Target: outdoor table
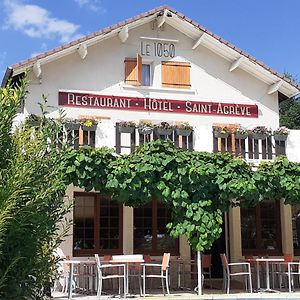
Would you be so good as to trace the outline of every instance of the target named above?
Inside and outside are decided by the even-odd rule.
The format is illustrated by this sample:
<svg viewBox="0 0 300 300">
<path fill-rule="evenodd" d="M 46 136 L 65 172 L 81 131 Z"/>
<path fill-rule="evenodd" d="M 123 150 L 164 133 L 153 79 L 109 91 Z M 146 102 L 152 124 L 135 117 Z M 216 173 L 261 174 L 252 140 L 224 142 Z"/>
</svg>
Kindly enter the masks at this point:
<svg viewBox="0 0 300 300">
<path fill-rule="evenodd" d="M 63 260 L 62 262 L 66 264 L 69 264 L 70 268 L 70 271 L 68 281 L 68 299 L 72 299 L 72 287 L 73 277 L 74 269 L 74 265 L 87 264 L 96 264 L 96 262 L 92 260 Z"/>
<path fill-rule="evenodd" d="M 257 263 L 257 286 L 258 290 L 260 289 L 260 285 L 259 270 L 259 263 L 264 262 L 265 262 L 266 268 L 266 289 L 262 290 L 265 292 L 276 292 L 276 291 L 271 289 L 270 286 L 270 282 L 269 267 L 269 263 L 280 262 L 284 262 L 284 258 L 264 258 L 263 257 L 254 259 Z"/>
<path fill-rule="evenodd" d="M 125 264 L 126 270 L 126 274 L 125 279 L 126 283 L 125 294 L 128 294 L 129 283 L 129 279 L 128 272 L 129 274 L 128 268 L 129 270 L 128 265 L 131 263 L 144 263 L 143 255 L 137 254 L 135 255 L 113 255 L 111 260 L 109 262 L 113 264 L 114 263 L 118 263 Z"/>
</svg>

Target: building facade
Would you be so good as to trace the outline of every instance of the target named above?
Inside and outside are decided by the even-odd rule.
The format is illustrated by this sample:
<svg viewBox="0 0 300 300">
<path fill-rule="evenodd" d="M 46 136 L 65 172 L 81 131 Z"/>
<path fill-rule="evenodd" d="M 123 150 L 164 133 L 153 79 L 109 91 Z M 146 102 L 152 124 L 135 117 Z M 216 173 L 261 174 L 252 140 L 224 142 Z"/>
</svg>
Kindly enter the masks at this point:
<svg viewBox="0 0 300 300">
<path fill-rule="evenodd" d="M 192 134 L 186 137 L 174 132 L 168 136 L 178 146 L 190 151 L 227 152 L 242 156 L 249 161 L 273 160 L 277 155 L 283 154 L 296 161 L 300 161 L 300 155 L 296 150 L 300 142 L 300 134 L 296 131 L 291 131 L 286 142 L 275 141 L 273 136 L 262 139 L 256 139 L 250 136 L 245 139 L 238 139 L 232 134 L 224 138 L 214 137 L 213 127 L 246 127 L 265 126 L 273 131 L 279 127 L 279 102 L 300 92 L 299 86 L 173 9 L 168 7 L 160 7 L 12 66 L 7 72 L 4 81 L 9 77 L 16 78 L 29 68 L 29 93 L 22 112 L 18 118 L 21 122 L 29 114 L 40 114 L 38 103 L 42 94 L 46 95 L 50 106 L 49 117 L 59 117 L 59 109 L 63 109 L 69 119 L 91 119 L 99 121 L 97 127 L 92 130 L 81 128 L 72 129 L 73 136 L 78 138 L 77 146 L 88 144 L 94 147 L 108 146 L 123 154 L 133 152 L 136 146 L 153 139 L 166 137 L 155 132 L 148 135 L 140 134 L 136 128 L 132 133 L 121 132 L 120 121 L 148 121 L 154 124 L 164 122 L 174 125 L 187 121 L 193 128 Z M 170 219 L 169 209 L 163 204 L 155 201 L 140 208 L 133 208 L 114 203 L 97 191 L 86 193 L 75 186 L 68 186 L 67 195 L 76 202 L 70 216 L 75 223 L 62 247 L 67 256 L 93 256 L 95 252 L 101 254 L 126 253 L 142 253 L 160 255 L 168 250 L 174 255 L 189 259 L 192 254 L 184 236 L 175 241 L 168 236 L 165 226 Z M 300 254 L 300 236 L 298 242 L 298 210 L 289 206 L 270 202 L 261 204 L 253 209 L 243 210 L 233 207 L 224 218 L 224 233 L 213 249 L 215 254 L 226 251 L 234 261 L 245 255 L 280 255 L 284 253 Z"/>
</svg>

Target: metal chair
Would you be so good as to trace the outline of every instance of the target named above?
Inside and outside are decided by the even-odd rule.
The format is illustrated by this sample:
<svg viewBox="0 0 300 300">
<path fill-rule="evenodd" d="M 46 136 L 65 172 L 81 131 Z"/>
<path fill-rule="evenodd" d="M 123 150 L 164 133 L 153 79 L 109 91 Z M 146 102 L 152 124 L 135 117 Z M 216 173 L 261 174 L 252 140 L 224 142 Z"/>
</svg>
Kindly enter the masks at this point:
<svg viewBox="0 0 300 300">
<path fill-rule="evenodd" d="M 229 294 L 230 288 L 230 281 L 231 277 L 239 276 L 243 276 L 248 277 L 249 287 L 251 294 L 252 292 L 252 285 L 251 272 L 250 263 L 246 262 L 236 263 L 228 263 L 227 259 L 225 254 L 220 254 L 221 259 L 223 268 L 224 282 L 224 291 L 228 294 Z M 234 267 L 239 267 L 243 269 L 245 269 L 244 270 L 236 272 L 232 272 Z M 246 289 L 247 287 L 247 280 L 246 282 Z"/>
<path fill-rule="evenodd" d="M 145 296 L 146 292 L 146 278 L 161 278 L 161 282 L 164 296 L 165 292 L 164 281 L 166 286 L 168 296 L 170 294 L 169 287 L 169 269 L 170 253 L 164 253 L 161 264 L 153 263 L 144 263 L 142 264 L 143 272 L 142 276 L 143 284 L 143 296 Z M 154 274 L 153 270 L 155 269 L 155 267 L 161 268 L 160 269 L 160 274 Z M 147 268 L 151 268 L 152 270 L 151 274 L 150 274 L 146 272 Z"/>
<path fill-rule="evenodd" d="M 142 284 L 141 280 L 142 276 L 142 263 L 138 262 L 140 263 L 134 263 L 128 264 L 128 268 L 129 272 L 128 277 L 128 282 L 131 276 L 134 280 L 134 276 L 138 278 L 138 283 L 135 279 L 134 282 L 134 287 L 135 289 L 137 282 L 139 286 L 140 295 L 142 295 L 143 294 L 142 289 Z M 141 258 L 143 258 L 145 264 L 146 263 L 150 263 L 151 261 L 151 256 L 147 254 L 148 255 L 144 254 Z M 141 255 L 134 255 L 138 257 Z"/>
<path fill-rule="evenodd" d="M 294 289 L 294 281 L 293 277 L 296 275 L 300 278 L 300 261 L 298 262 L 288 262 L 288 279 L 289 291 L 291 294 L 293 287 Z"/>
<path fill-rule="evenodd" d="M 273 264 L 272 267 L 273 273 L 272 271 L 273 279 L 273 288 L 275 284 L 274 281 L 275 281 L 274 278 L 276 274 L 279 278 L 279 283 L 278 283 L 280 290 L 284 284 L 283 276 L 284 277 L 289 281 L 288 276 L 288 263 L 293 261 L 293 255 L 291 254 L 284 254 L 284 262 L 278 262 Z M 274 269 L 275 267 L 275 271 Z"/>
<path fill-rule="evenodd" d="M 121 277 L 123 280 L 124 298 L 126 298 L 126 268 L 125 264 L 104 264 L 102 265 L 98 254 L 95 254 L 95 258 L 97 266 L 98 276 L 98 282 L 97 295 L 99 298 L 101 297 L 103 280 L 110 279 L 119 279 L 119 293 L 121 296 Z M 112 272 L 102 272 L 105 270 L 110 270 L 110 268 Z M 121 274 L 120 275 L 120 270 L 122 270 Z M 113 271 L 116 270 L 117 272 Z"/>
<path fill-rule="evenodd" d="M 211 271 L 211 254 L 203 254 L 202 257 L 202 273 L 204 276 L 204 278 L 207 274 L 208 275 L 210 282 L 210 288 L 212 289 Z"/>
</svg>

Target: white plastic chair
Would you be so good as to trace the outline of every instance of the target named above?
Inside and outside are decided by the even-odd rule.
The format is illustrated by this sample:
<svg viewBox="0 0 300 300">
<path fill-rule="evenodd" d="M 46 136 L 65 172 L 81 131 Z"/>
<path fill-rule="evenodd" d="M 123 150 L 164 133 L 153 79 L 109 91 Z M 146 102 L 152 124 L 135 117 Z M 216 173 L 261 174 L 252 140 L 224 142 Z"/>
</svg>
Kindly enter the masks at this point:
<svg viewBox="0 0 300 300">
<path fill-rule="evenodd" d="M 53 289 L 53 291 L 56 291 L 57 290 L 59 286 L 61 286 L 61 290 L 63 293 L 67 293 L 68 289 L 69 271 L 69 265 L 65 264 L 63 261 L 68 258 L 64 253 L 61 248 L 56 248 L 53 253 L 55 257 L 59 259 L 59 260 L 57 263 L 57 268 L 59 276 L 59 278 L 55 281 Z M 72 284 L 72 288 L 75 288 L 75 283 L 73 280 Z"/>
<path fill-rule="evenodd" d="M 229 294 L 230 288 L 230 281 L 231 277 L 238 276 L 244 276 L 248 277 L 248 278 L 250 293 L 252 293 L 252 285 L 251 272 L 250 263 L 246 262 L 236 263 L 228 263 L 227 259 L 225 254 L 220 254 L 221 259 L 223 268 L 224 280 L 224 290 L 225 290 L 227 294 Z M 242 271 L 234 272 L 233 271 L 233 267 L 238 267 L 243 268 Z M 247 280 L 246 282 L 246 289 L 247 287 Z"/>
<path fill-rule="evenodd" d="M 98 276 L 98 282 L 97 295 L 100 299 L 102 291 L 103 280 L 110 279 L 119 279 L 119 293 L 121 296 L 121 286 L 120 288 L 121 282 L 121 277 L 123 280 L 124 298 L 126 298 L 126 268 L 125 264 L 101 264 L 101 262 L 98 254 L 95 254 L 95 258 L 97 266 Z M 111 268 L 112 272 L 108 272 L 108 271 L 103 272 L 104 270 L 108 270 L 110 271 Z M 121 275 L 119 272 L 122 270 Z M 116 271 L 112 270 L 115 269 Z"/>
<path fill-rule="evenodd" d="M 146 278 L 161 278 L 161 282 L 164 296 L 165 294 L 165 290 L 164 283 L 165 283 L 168 295 L 170 294 L 169 287 L 169 269 L 170 253 L 164 253 L 161 264 L 153 263 L 146 263 L 142 264 L 143 272 L 142 276 L 143 282 L 143 296 L 145 296 L 146 292 Z M 154 274 L 152 273 L 150 274 L 146 272 L 147 268 L 149 266 L 152 270 L 156 267 L 160 268 L 160 274 Z"/>
</svg>

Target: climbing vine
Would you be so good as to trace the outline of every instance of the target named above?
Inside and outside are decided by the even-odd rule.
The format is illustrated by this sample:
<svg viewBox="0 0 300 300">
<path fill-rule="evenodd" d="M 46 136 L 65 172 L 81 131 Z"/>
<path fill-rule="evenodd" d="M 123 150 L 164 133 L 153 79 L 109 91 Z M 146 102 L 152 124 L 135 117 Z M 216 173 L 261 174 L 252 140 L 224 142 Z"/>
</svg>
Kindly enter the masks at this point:
<svg viewBox="0 0 300 300">
<path fill-rule="evenodd" d="M 91 191 L 93 189 L 103 192 L 107 192 L 106 189 L 107 178 L 111 171 L 111 165 L 116 161 L 116 157 L 111 149 L 105 147 L 101 148 L 82 147 L 78 150 L 72 150 L 68 152 L 69 157 L 69 161 L 68 166 L 66 172 L 69 178 L 69 182 L 74 184 L 74 185 L 84 189 L 87 191 Z"/>
<path fill-rule="evenodd" d="M 212 243 L 221 235 L 222 213 L 228 211 L 230 206 L 254 206 L 265 199 L 278 199 L 285 198 L 286 203 L 299 203 L 300 183 L 300 164 L 290 162 L 285 158 L 278 158 L 275 162 L 261 163 L 256 170 L 242 159 L 234 158 L 229 154 L 220 154 L 182 151 L 174 146 L 170 141 L 157 140 L 146 144 L 136 149 L 132 154 L 116 157 L 111 149 L 105 148 L 94 149 L 88 148 L 83 148 L 70 154 L 70 162 L 67 172 L 72 183 L 88 191 L 94 189 L 110 195 L 114 200 L 120 201 L 128 206 L 137 207 L 149 202 L 154 198 L 169 204 L 172 209 L 172 221 L 168 226 L 171 236 L 186 235 L 189 243 L 194 250 L 202 251 L 210 248 Z"/>
</svg>

